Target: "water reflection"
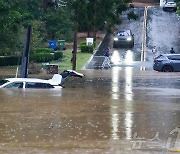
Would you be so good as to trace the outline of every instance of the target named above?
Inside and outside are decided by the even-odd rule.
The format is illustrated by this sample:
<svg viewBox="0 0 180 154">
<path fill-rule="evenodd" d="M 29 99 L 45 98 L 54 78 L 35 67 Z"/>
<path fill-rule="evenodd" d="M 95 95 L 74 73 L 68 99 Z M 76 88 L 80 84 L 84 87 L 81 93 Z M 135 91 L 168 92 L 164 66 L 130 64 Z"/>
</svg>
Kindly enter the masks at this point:
<svg viewBox="0 0 180 154">
<path fill-rule="evenodd" d="M 119 116 L 119 107 L 121 104 L 120 102 L 112 101 L 111 104 L 110 113 L 111 111 L 111 124 L 112 128 L 111 133 L 112 131 L 111 135 L 112 133 L 112 139 L 116 140 L 119 139 L 119 125 L 120 121 Z M 111 95 L 112 100 L 117 100 L 121 98 L 119 98 L 120 96 L 120 88 L 119 81 L 120 71 L 119 67 L 113 67 L 112 70 L 112 86 L 111 84 L 112 92 L 112 97 Z"/>
<path fill-rule="evenodd" d="M 130 63 L 131 64 L 132 63 L 134 58 L 132 50 L 127 50 L 126 53 L 125 58 L 125 62 L 129 64 Z"/>
<path fill-rule="evenodd" d="M 125 70 L 125 127 L 126 137 L 127 139 L 131 139 L 133 134 L 132 133 L 132 129 L 133 121 L 132 119 L 133 115 L 132 117 L 133 103 L 133 94 L 132 89 L 133 85 L 132 80 L 132 67 L 126 67 Z"/>
<path fill-rule="evenodd" d="M 117 140 L 119 139 L 119 122 L 120 124 L 119 118 L 119 114 L 113 113 L 113 110 L 111 115 L 112 117 L 111 116 L 112 130 L 112 139 Z"/>
<path fill-rule="evenodd" d="M 112 97 L 111 95 L 112 99 L 118 100 L 120 95 L 119 94 L 120 90 L 119 87 L 120 89 L 119 83 L 119 79 L 120 73 L 119 75 L 120 71 L 120 68 L 118 67 L 113 67 L 112 70 L 112 82 L 111 86 L 112 90 Z"/>
<path fill-rule="evenodd" d="M 114 50 L 112 56 L 111 55 L 111 60 L 113 64 L 117 65 L 121 63 L 132 64 L 134 60 L 134 52 L 131 50 L 124 50 L 124 48 L 121 52 L 121 50 L 117 51 L 119 50 Z"/>
<path fill-rule="evenodd" d="M 112 90 L 112 95 L 111 97 L 112 99 L 110 111 L 111 111 L 111 119 L 112 131 L 111 129 L 112 135 L 112 139 L 116 140 L 120 138 L 120 132 L 122 129 L 120 130 L 120 123 L 124 121 L 124 130 L 126 139 L 131 139 L 133 134 L 132 135 L 133 115 L 133 93 L 132 89 L 133 85 L 132 78 L 133 72 L 132 74 L 133 68 L 131 67 L 126 67 L 125 70 L 125 77 L 124 94 L 124 102 L 121 101 L 123 98 L 120 98 L 121 95 L 119 94 L 121 93 L 120 88 L 122 89 L 121 85 L 119 84 L 120 80 L 119 81 L 120 71 L 121 71 L 118 67 L 114 67 L 113 69 L 112 67 L 112 86 L 111 84 Z M 124 108 L 124 110 L 125 114 L 124 119 L 120 120 L 120 116 L 119 111 L 120 108 Z M 116 100 L 118 101 L 115 101 Z"/>
<path fill-rule="evenodd" d="M 121 59 L 120 60 L 120 56 L 118 50 L 114 50 L 114 51 L 111 57 L 111 60 L 113 64 L 119 64 Z"/>
<path fill-rule="evenodd" d="M 133 68 L 131 67 L 126 67 L 125 70 L 125 94 L 126 102 L 128 103 L 132 103 L 132 95 L 133 97 L 132 89 L 132 85 L 133 87 L 132 82 L 132 74 Z"/>
</svg>

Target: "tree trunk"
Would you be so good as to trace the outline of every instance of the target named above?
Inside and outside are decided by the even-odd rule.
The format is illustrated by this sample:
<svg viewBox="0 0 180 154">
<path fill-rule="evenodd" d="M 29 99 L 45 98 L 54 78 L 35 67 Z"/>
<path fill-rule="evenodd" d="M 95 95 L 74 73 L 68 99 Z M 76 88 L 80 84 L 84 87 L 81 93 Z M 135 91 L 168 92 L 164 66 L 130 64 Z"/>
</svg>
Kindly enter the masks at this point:
<svg viewBox="0 0 180 154">
<path fill-rule="evenodd" d="M 87 33 L 87 37 L 90 37 L 90 29 L 88 29 Z"/>
<path fill-rule="evenodd" d="M 96 28 L 94 26 L 93 30 L 93 34 L 94 42 L 96 42 Z"/>
<path fill-rule="evenodd" d="M 77 47 L 77 30 L 75 30 L 74 35 L 74 42 L 73 47 L 73 51 L 72 55 L 73 53 L 72 62 L 72 69 L 75 70 L 76 70 L 76 61 Z"/>
<path fill-rule="evenodd" d="M 43 0 L 43 10 L 46 11 L 48 7 L 48 0 Z"/>
</svg>

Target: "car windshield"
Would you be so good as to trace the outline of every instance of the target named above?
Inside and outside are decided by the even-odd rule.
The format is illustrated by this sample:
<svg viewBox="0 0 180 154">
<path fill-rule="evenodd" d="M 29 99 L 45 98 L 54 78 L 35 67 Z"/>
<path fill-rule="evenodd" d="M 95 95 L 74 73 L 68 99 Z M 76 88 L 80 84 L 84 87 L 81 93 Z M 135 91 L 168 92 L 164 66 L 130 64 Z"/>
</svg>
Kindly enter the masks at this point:
<svg viewBox="0 0 180 154">
<path fill-rule="evenodd" d="M 7 80 L 0 80 L 0 86 L 10 81 Z"/>
<path fill-rule="evenodd" d="M 174 0 L 168 0 L 165 2 L 174 2 Z"/>
<path fill-rule="evenodd" d="M 126 31 L 120 31 L 116 34 L 119 36 L 129 36 L 130 34 Z"/>
<path fill-rule="evenodd" d="M 174 2 L 168 2 L 168 4 L 174 4 Z"/>
</svg>

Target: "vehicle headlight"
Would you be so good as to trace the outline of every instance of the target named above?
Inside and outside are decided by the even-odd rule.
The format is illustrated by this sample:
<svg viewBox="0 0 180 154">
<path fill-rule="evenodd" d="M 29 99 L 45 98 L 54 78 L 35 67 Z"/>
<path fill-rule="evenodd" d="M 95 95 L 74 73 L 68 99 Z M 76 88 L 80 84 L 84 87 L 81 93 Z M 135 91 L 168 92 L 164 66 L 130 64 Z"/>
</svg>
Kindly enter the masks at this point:
<svg viewBox="0 0 180 154">
<path fill-rule="evenodd" d="M 116 37 L 115 36 L 114 41 L 118 41 L 118 38 Z"/>
<path fill-rule="evenodd" d="M 128 37 L 127 40 L 127 41 L 131 41 L 132 39 L 132 37 Z"/>
</svg>

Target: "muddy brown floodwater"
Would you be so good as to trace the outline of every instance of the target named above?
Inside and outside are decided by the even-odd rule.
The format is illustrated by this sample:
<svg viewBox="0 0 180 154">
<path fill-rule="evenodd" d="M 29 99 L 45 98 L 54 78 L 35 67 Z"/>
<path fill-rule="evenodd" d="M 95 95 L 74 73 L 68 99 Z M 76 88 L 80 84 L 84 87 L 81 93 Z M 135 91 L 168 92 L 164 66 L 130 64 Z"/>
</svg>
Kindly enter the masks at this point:
<svg viewBox="0 0 180 154">
<path fill-rule="evenodd" d="M 88 70 L 82 72 L 87 76 L 83 79 L 71 78 L 61 91 L 47 90 L 24 90 L 0 89 L 0 153 L 5 154 L 21 153 L 28 154 L 32 154 L 36 153 L 41 154 L 60 153 L 81 154 L 90 153 L 94 154 L 99 153 L 111 154 L 128 153 L 159 153 L 168 153 L 173 149 L 178 149 L 180 144 L 180 132 L 178 127 L 180 127 L 180 73 L 160 73 L 152 71 L 134 71 L 130 66 L 123 70 L 115 67 L 110 70 Z"/>
</svg>

